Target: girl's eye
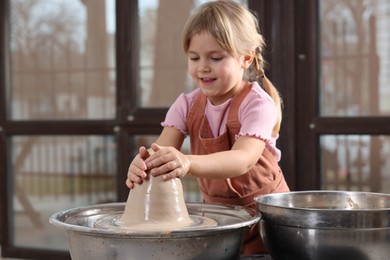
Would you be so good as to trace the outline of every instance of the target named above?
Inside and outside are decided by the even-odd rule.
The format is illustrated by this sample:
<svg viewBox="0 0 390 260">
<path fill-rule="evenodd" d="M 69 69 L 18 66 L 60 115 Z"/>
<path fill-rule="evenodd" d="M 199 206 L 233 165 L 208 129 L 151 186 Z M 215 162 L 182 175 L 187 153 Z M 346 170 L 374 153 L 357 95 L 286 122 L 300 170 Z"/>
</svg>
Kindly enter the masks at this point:
<svg viewBox="0 0 390 260">
<path fill-rule="evenodd" d="M 190 57 L 188 58 L 192 61 L 196 61 L 200 59 L 197 57 Z"/>
<path fill-rule="evenodd" d="M 215 61 L 219 61 L 223 59 L 223 57 L 211 57 L 211 60 Z"/>
</svg>

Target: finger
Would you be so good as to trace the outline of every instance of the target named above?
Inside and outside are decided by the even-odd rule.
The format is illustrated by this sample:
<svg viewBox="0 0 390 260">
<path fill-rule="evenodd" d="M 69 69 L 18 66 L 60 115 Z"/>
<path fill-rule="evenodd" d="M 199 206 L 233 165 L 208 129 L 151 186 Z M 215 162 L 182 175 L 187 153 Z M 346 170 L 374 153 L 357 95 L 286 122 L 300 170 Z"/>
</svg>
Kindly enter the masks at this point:
<svg viewBox="0 0 390 260">
<path fill-rule="evenodd" d="M 152 150 L 156 152 L 162 149 L 163 147 L 158 145 L 157 143 L 152 143 L 151 148 L 154 149 Z"/>
<path fill-rule="evenodd" d="M 142 183 L 143 179 L 140 177 L 134 174 L 129 174 L 127 180 L 128 180 L 133 183 L 140 184 Z"/>
<path fill-rule="evenodd" d="M 128 178 L 133 181 L 136 180 L 138 181 L 138 177 L 140 179 L 145 179 L 147 177 L 147 173 L 142 169 L 139 168 L 135 166 L 131 166 L 129 169 L 128 174 Z"/>
<path fill-rule="evenodd" d="M 129 189 L 133 189 L 134 187 L 134 183 L 132 182 L 128 179 L 126 181 L 126 185 Z"/>
<path fill-rule="evenodd" d="M 166 181 L 176 178 L 180 177 L 179 176 L 179 171 L 177 170 L 173 170 L 175 171 L 172 171 L 162 176 L 163 180 Z"/>
<path fill-rule="evenodd" d="M 130 164 L 128 172 L 141 172 L 143 175 L 142 171 L 143 172 L 147 170 L 147 166 L 144 160 L 142 159 L 140 154 L 136 156 L 131 164 Z M 141 174 L 140 176 L 142 177 Z"/>
<path fill-rule="evenodd" d="M 166 163 L 162 164 L 158 167 L 154 167 L 154 168 L 150 170 L 150 174 L 151 174 L 154 176 L 156 176 L 169 173 L 175 170 L 180 167 L 180 163 L 179 165 L 178 162 L 174 160 L 167 160 Z"/>
<path fill-rule="evenodd" d="M 142 159 L 137 156 L 130 165 L 127 173 L 128 179 L 130 179 L 132 181 L 137 180 L 138 182 L 138 178 L 137 177 L 141 178 L 145 178 L 147 177 L 147 173 L 145 172 L 147 169 L 146 165 Z"/>
<path fill-rule="evenodd" d="M 147 167 L 147 169 L 151 169 L 155 167 L 158 167 L 164 164 L 170 160 L 169 150 L 167 149 L 162 149 L 164 150 L 159 150 L 156 152 L 155 152 L 149 157 L 144 161 Z"/>
<path fill-rule="evenodd" d="M 160 155 L 161 157 L 161 152 L 158 151 L 161 151 L 162 147 L 158 145 L 155 143 L 154 142 L 151 146 L 151 149 L 155 152 L 153 153 L 145 159 L 145 163 L 148 164 L 149 162 L 154 160 L 154 159 L 159 157 Z"/>
<path fill-rule="evenodd" d="M 141 159 L 142 158 L 144 160 L 148 158 L 150 155 L 146 148 L 143 146 L 142 145 L 139 149 L 139 154 Z"/>
<path fill-rule="evenodd" d="M 132 169 L 138 172 L 143 174 L 148 168 L 145 162 L 141 159 L 137 161 L 136 161 L 132 167 Z"/>
</svg>

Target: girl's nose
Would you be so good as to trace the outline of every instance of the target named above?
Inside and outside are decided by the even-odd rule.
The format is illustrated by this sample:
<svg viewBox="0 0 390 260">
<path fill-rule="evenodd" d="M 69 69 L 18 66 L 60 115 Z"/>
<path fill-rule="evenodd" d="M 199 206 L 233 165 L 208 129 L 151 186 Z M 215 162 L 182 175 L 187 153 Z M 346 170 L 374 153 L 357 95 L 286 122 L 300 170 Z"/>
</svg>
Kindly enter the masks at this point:
<svg viewBox="0 0 390 260">
<path fill-rule="evenodd" d="M 198 71 L 201 72 L 210 72 L 210 67 L 207 61 L 201 61 L 198 67 Z"/>
</svg>

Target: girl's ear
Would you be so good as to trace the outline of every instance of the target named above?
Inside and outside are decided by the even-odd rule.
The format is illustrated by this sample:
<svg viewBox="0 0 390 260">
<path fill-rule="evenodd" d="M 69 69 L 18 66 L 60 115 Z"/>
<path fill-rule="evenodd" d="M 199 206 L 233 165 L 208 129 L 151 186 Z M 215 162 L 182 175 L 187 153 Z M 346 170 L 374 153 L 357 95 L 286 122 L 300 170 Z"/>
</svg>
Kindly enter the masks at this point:
<svg viewBox="0 0 390 260">
<path fill-rule="evenodd" d="M 255 50 L 252 50 L 249 54 L 245 54 L 243 57 L 242 64 L 242 68 L 245 69 L 249 68 L 249 67 L 253 61 L 255 53 Z"/>
</svg>

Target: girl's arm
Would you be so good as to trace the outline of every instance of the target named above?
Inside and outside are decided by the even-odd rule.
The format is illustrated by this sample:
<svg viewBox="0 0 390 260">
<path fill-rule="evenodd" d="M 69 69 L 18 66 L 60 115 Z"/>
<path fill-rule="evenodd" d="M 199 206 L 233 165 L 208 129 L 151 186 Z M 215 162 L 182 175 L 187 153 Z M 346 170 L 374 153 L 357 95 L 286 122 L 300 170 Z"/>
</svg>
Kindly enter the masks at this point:
<svg viewBox="0 0 390 260">
<path fill-rule="evenodd" d="M 207 155 L 188 155 L 191 164 L 190 171 L 194 176 L 208 178 L 229 178 L 239 176 L 247 172 L 256 164 L 264 150 L 265 142 L 254 137 L 242 136 L 237 139 L 231 150 L 219 152 Z"/>
<path fill-rule="evenodd" d="M 171 127 L 165 126 L 162 131 L 162 132 L 158 138 L 155 143 L 162 146 L 170 146 L 180 150 L 183 143 L 185 137 L 184 134 L 177 129 L 173 127 Z"/>
<path fill-rule="evenodd" d="M 224 178 L 240 176 L 252 168 L 259 158 L 263 151 L 265 146 L 265 142 L 254 137 L 246 136 L 242 136 L 237 139 L 231 150 L 205 155 L 184 155 L 174 147 L 170 147 L 153 144 L 152 147 L 155 153 L 145 160 L 146 165 L 151 169 L 150 173 L 155 176 L 160 175 L 164 175 L 164 179 L 168 180 L 177 177 L 181 177 L 189 173 L 197 177 L 212 178 Z"/>
</svg>

